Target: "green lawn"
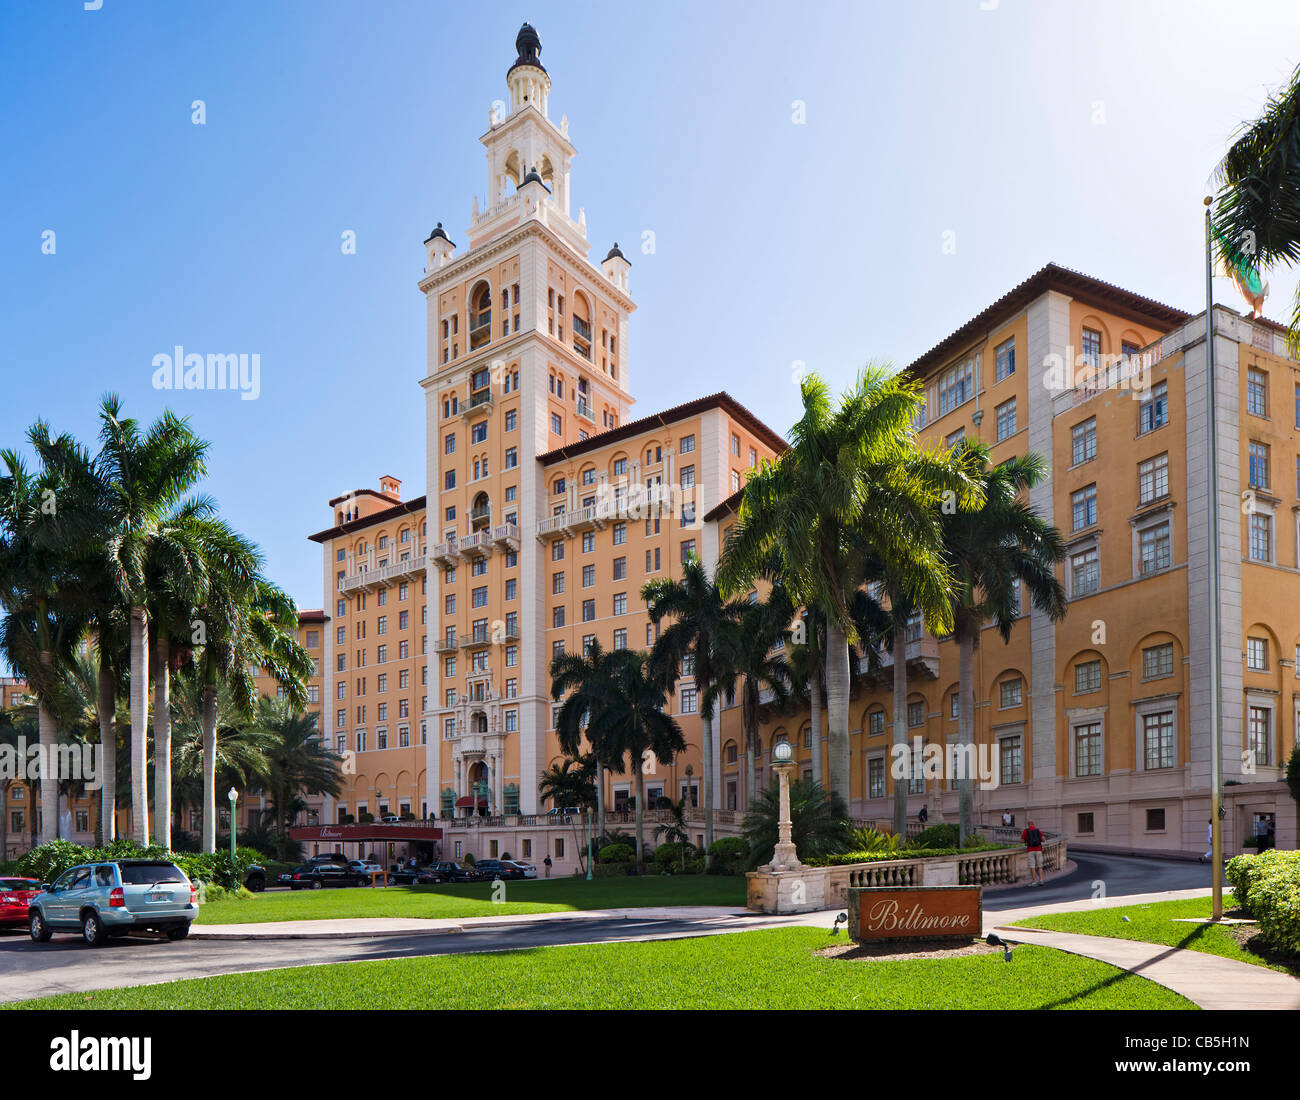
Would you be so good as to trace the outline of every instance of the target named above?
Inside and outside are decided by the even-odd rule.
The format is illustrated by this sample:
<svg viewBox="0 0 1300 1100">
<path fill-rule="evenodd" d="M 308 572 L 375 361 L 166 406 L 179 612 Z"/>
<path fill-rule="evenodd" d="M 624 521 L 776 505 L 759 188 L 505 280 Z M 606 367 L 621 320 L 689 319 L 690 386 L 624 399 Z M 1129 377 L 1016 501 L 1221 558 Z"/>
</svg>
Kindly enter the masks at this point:
<svg viewBox="0 0 1300 1100">
<path fill-rule="evenodd" d="M 999 953 L 921 960 L 851 961 L 817 958 L 813 951 L 844 939 L 822 929 L 792 928 L 679 940 L 545 948 L 499 953 L 430 957 L 304 967 L 182 981 L 105 992 L 65 994 L 4 1007 L 55 1009 L 546 1009 L 942 1009 L 1078 1008 L 1083 1009 L 1192 1009 L 1193 1003 L 1154 983 L 1099 962 L 1037 946 L 1018 946 L 1009 965 Z"/>
<path fill-rule="evenodd" d="M 1202 925 L 1180 923 L 1176 918 L 1209 918 L 1212 900 L 1208 897 L 1187 899 L 1131 906 L 1035 916 L 1018 921 L 1017 925 L 1063 932 L 1140 941 L 1193 950 L 1283 971 L 1289 970 L 1284 963 L 1262 957 L 1242 946 L 1232 928 L 1250 926 Z M 1224 911 L 1230 911 L 1236 903 L 1231 893 L 1224 893 Z"/>
<path fill-rule="evenodd" d="M 249 899 L 213 901 L 201 906 L 198 924 L 226 924 L 292 920 L 369 917 L 456 918 L 578 910 L 668 906 L 730 906 L 743 909 L 746 901 L 746 880 L 741 876 L 690 875 L 686 876 L 651 875 L 639 878 L 625 877 L 592 880 L 576 878 L 526 880 L 506 883 L 503 903 L 492 902 L 492 883 L 376 888 L 368 887 L 266 892 Z"/>
</svg>

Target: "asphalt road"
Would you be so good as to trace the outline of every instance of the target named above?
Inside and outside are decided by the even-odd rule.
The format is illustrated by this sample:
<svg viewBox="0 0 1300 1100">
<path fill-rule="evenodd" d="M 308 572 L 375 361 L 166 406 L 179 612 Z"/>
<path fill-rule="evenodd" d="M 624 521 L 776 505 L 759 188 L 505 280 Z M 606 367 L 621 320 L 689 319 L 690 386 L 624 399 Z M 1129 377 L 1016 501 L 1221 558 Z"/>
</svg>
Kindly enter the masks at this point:
<svg viewBox="0 0 1300 1100">
<path fill-rule="evenodd" d="M 541 922 L 430 935 L 364 936 L 315 940 L 170 941 L 136 938 L 113 941 L 98 949 L 87 948 L 78 937 L 62 934 L 43 946 L 32 943 L 25 932 L 0 933 L 0 1001 L 23 1000 L 42 996 L 290 966 L 543 947 L 567 944 L 679 938 L 737 931 L 735 920 L 632 919 Z M 1077 870 L 1042 887 L 1021 887 L 986 896 L 984 909 L 994 911 L 1100 896 L 1111 896 L 1210 886 L 1209 867 L 1197 864 L 1129 857 L 1074 855 Z"/>
</svg>

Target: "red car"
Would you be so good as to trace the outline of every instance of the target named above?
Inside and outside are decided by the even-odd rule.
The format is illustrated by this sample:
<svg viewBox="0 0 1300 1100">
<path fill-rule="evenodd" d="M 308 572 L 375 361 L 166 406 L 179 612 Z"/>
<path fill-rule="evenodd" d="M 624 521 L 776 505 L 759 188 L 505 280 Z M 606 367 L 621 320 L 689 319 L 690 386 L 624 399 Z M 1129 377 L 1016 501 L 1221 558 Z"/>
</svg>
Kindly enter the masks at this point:
<svg viewBox="0 0 1300 1100">
<path fill-rule="evenodd" d="M 25 928 L 28 921 L 28 908 L 30 900 L 41 892 L 41 883 L 34 879 L 6 877 L 0 879 L 0 928 L 14 926 Z"/>
</svg>

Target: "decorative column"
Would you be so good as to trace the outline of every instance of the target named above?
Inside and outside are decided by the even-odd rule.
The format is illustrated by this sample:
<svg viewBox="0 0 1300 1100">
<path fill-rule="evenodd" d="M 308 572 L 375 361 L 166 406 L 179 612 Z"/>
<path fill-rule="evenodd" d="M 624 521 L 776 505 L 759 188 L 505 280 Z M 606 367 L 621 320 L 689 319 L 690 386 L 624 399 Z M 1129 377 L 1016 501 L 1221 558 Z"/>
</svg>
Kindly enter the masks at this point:
<svg viewBox="0 0 1300 1100">
<path fill-rule="evenodd" d="M 778 773 L 779 791 L 779 807 L 778 836 L 772 863 L 763 869 L 776 872 L 803 870 L 803 866 L 798 858 L 796 847 L 792 838 L 792 826 L 789 789 L 789 779 L 795 765 L 792 759 L 792 749 L 788 742 L 780 741 L 772 749 L 773 768 Z"/>
</svg>

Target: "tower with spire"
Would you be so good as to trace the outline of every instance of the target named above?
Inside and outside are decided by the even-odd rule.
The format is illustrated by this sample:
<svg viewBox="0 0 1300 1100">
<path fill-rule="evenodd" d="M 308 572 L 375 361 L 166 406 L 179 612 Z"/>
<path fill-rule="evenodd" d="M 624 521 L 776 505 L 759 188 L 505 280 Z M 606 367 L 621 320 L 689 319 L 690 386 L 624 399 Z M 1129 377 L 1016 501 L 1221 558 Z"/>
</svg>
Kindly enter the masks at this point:
<svg viewBox="0 0 1300 1100">
<path fill-rule="evenodd" d="M 549 116 L 551 85 L 537 31 L 525 22 L 515 39 L 515 57 L 506 74 L 508 100 L 494 105 L 481 140 L 488 165 L 487 195 L 474 197 L 462 253 L 440 221 L 425 241 L 425 272 L 419 283 L 427 309 L 426 427 L 428 580 L 425 611 L 429 644 L 426 769 L 431 802 L 452 790 L 459 799 L 486 789 L 490 806 L 499 814 L 507 789 L 517 792 L 520 813 L 536 813 L 536 776 L 544 769 L 550 701 L 545 642 L 545 547 L 535 534 L 552 509 L 537 457 L 615 428 L 629 420 L 628 319 L 635 308 L 628 291 L 629 262 L 615 244 L 598 266 L 591 258 L 584 210 L 571 216 L 571 169 L 576 150 L 569 140 L 567 117 L 557 126 Z"/>
</svg>

